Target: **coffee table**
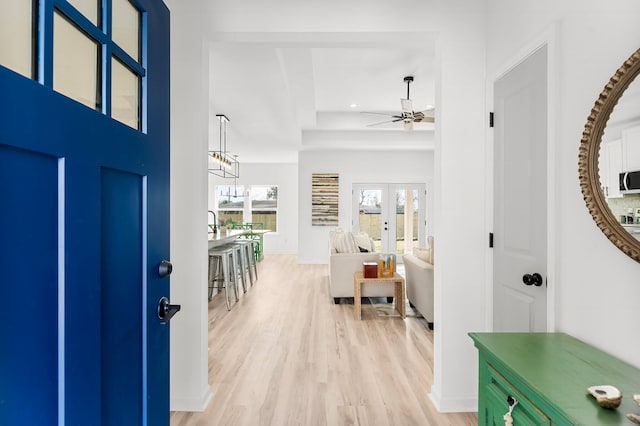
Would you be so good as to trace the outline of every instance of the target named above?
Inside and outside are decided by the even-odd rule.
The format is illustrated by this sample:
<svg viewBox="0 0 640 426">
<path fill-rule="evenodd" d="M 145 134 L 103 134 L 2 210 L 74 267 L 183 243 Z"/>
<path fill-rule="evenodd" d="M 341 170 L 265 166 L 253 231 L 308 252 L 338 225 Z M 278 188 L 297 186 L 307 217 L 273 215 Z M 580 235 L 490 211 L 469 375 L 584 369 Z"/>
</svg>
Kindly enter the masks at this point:
<svg viewBox="0 0 640 426">
<path fill-rule="evenodd" d="M 365 278 L 364 277 L 362 272 L 356 272 L 354 275 L 354 307 L 355 317 L 357 320 L 361 320 L 361 296 L 363 286 L 367 283 L 383 283 L 395 286 L 395 295 L 394 300 L 395 306 L 403 319 L 404 319 L 406 315 L 405 311 L 406 297 L 405 278 L 396 273 L 393 277 Z"/>
</svg>

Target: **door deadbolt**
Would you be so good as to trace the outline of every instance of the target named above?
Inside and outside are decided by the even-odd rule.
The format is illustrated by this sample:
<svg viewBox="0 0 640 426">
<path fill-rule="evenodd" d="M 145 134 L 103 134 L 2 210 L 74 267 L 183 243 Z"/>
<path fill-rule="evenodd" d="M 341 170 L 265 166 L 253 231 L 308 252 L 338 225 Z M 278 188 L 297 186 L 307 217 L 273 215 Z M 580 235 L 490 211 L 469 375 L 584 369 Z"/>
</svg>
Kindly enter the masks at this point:
<svg viewBox="0 0 640 426">
<path fill-rule="evenodd" d="M 172 266 L 171 262 L 170 262 L 166 260 L 162 260 L 160 263 L 158 270 L 159 276 L 162 278 L 164 278 L 170 275 L 171 275 L 173 267 Z"/>
</svg>

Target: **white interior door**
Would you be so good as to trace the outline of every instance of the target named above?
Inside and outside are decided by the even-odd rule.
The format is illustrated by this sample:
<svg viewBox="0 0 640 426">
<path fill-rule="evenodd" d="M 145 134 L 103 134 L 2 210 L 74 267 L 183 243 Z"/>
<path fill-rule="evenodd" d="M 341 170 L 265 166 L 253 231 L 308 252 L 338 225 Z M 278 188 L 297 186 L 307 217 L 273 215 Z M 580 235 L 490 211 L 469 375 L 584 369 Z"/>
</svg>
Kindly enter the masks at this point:
<svg viewBox="0 0 640 426">
<path fill-rule="evenodd" d="M 396 254 L 398 263 L 402 261 L 402 254 L 411 252 L 415 246 L 424 246 L 426 242 L 426 195 L 425 184 L 354 184 L 353 189 L 353 232 L 367 232 L 376 244 L 376 251 Z"/>
<path fill-rule="evenodd" d="M 544 46 L 498 80 L 494 86 L 495 127 L 494 132 L 494 268 L 493 321 L 494 331 L 546 331 L 546 308 L 547 204 L 546 200 L 547 176 L 546 157 L 547 135 L 547 50 Z"/>
</svg>

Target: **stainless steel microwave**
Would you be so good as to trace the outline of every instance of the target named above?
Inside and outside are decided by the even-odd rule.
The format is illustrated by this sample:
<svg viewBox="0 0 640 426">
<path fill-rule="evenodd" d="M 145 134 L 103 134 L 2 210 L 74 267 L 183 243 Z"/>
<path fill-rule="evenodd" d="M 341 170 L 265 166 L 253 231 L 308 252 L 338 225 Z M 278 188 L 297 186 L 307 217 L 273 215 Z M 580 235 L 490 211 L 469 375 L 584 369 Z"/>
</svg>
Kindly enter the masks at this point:
<svg viewBox="0 0 640 426">
<path fill-rule="evenodd" d="M 640 171 L 634 171 L 632 172 L 624 172 L 619 174 L 619 184 L 620 192 L 624 194 L 629 194 L 640 193 Z"/>
</svg>

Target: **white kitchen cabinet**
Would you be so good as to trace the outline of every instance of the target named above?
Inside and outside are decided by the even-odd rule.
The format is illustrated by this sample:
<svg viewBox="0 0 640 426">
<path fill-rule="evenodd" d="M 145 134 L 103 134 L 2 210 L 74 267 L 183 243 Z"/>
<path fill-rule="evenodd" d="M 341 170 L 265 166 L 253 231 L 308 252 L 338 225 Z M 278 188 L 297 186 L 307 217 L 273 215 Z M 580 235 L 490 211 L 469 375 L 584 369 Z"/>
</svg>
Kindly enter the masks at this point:
<svg viewBox="0 0 640 426">
<path fill-rule="evenodd" d="M 622 131 L 622 148 L 623 172 L 640 171 L 640 126 L 634 126 L 626 129 Z"/>
<path fill-rule="evenodd" d="M 620 191 L 619 186 L 619 175 L 623 170 L 623 155 L 622 140 L 618 139 L 613 141 L 606 142 L 601 145 L 599 165 L 600 173 L 600 179 L 604 194 L 606 198 L 620 198 L 623 196 Z"/>
</svg>

